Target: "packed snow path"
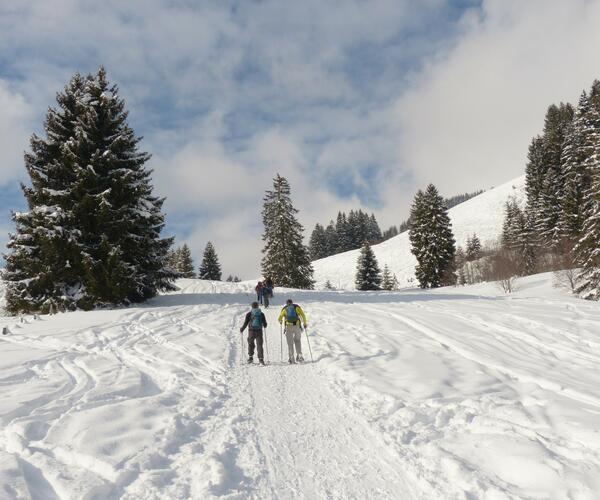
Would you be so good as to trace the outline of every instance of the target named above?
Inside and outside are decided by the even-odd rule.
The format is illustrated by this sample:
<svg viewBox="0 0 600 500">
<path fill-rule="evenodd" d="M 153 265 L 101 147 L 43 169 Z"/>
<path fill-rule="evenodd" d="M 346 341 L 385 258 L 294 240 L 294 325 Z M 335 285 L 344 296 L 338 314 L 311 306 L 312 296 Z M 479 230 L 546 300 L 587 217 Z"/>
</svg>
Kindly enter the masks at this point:
<svg viewBox="0 0 600 500">
<path fill-rule="evenodd" d="M 0 498 L 46 499 L 99 498 L 492 498 L 599 498 L 600 487 L 600 307 L 552 291 L 548 277 L 532 277 L 512 296 L 504 297 L 490 285 L 427 292 L 373 293 L 294 293 L 308 314 L 315 364 L 289 366 L 281 362 L 277 304 L 267 311 L 270 365 L 266 367 L 240 365 L 247 355 L 241 351 L 239 328 L 252 295 L 191 280 L 182 282 L 184 293 L 160 297 L 144 307 L 59 315 L 21 323 L 12 318 L 0 318 L 11 333 L 0 338 Z"/>
</svg>

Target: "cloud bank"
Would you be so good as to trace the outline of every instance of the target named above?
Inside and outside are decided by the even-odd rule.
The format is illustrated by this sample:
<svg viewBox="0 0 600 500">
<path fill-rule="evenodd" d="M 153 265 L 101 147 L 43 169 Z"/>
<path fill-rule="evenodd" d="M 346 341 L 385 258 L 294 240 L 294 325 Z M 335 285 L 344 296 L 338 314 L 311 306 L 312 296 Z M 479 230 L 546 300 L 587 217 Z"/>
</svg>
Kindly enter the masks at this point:
<svg viewBox="0 0 600 500">
<path fill-rule="evenodd" d="M 28 133 L 40 130 L 44 111 L 74 71 L 93 71 L 103 63 L 127 100 L 133 129 L 145 136 L 142 146 L 151 153 L 156 190 L 167 198 L 168 230 L 190 244 L 197 261 L 208 239 L 214 242 L 226 272 L 249 278 L 257 276 L 260 262 L 262 198 L 276 172 L 289 178 L 302 224 L 310 231 L 315 222 L 327 222 L 337 211 L 360 207 L 376 213 L 383 226 L 403 221 L 415 190 L 432 181 L 447 195 L 497 184 L 522 174 L 527 146 L 532 136 L 541 130 L 545 108 L 552 102 L 573 100 L 600 75 L 600 60 L 593 55 L 599 44 L 600 2 L 548 0 L 441 1 L 358 0 L 332 3 L 318 1 L 202 2 L 151 0 L 92 2 L 85 0 L 6 0 L 0 7 L 0 185 L 11 185 L 23 178 L 22 155 Z"/>
</svg>

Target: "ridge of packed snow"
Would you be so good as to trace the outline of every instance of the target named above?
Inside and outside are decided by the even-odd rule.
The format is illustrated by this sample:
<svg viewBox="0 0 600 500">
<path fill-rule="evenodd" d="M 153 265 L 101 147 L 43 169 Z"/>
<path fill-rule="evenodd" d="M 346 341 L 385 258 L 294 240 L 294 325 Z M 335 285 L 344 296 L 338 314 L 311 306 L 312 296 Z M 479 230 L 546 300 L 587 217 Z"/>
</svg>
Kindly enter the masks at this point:
<svg viewBox="0 0 600 500">
<path fill-rule="evenodd" d="M 523 206 L 525 202 L 525 177 L 524 175 L 487 191 L 452 208 L 448 211 L 452 224 L 452 228 L 457 246 L 465 247 L 468 238 L 475 232 L 483 244 L 492 243 L 498 239 L 501 233 L 504 216 L 504 206 L 509 197 L 514 197 L 519 205 Z M 391 273 L 395 274 L 401 287 L 415 286 L 414 269 L 417 261 L 411 252 L 407 231 L 372 247 L 381 270 L 387 264 Z M 356 249 L 312 262 L 316 287 L 322 289 L 328 280 L 335 289 L 355 290 L 356 265 L 360 250 Z"/>
</svg>

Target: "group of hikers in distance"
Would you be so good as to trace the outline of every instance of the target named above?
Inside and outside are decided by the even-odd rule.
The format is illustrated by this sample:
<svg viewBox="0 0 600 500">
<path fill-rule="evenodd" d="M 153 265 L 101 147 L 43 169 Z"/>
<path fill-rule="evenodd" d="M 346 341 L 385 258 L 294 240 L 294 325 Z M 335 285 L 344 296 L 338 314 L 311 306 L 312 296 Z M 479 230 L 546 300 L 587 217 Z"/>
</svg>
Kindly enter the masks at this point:
<svg viewBox="0 0 600 500">
<path fill-rule="evenodd" d="M 256 286 L 255 290 L 257 294 L 257 300 L 260 304 L 264 304 L 265 308 L 269 307 L 270 300 L 273 296 L 273 291 L 274 287 L 273 280 L 269 277 L 263 281 L 259 281 Z"/>
<path fill-rule="evenodd" d="M 301 307 L 293 302 L 291 298 L 287 300 L 279 315 L 278 320 L 283 329 L 281 334 L 285 334 L 288 347 L 289 363 L 292 364 L 304 362 L 301 338 L 303 326 L 306 333 L 307 319 Z M 256 349 L 260 365 L 265 365 L 264 359 L 263 342 L 263 329 L 267 329 L 267 323 L 265 315 L 260 308 L 259 302 L 256 301 L 251 304 L 251 310 L 246 314 L 244 323 L 240 329 L 241 334 L 248 326 L 248 363 L 252 365 L 255 349 Z M 282 348 L 282 358 L 283 356 L 283 346 Z"/>
</svg>

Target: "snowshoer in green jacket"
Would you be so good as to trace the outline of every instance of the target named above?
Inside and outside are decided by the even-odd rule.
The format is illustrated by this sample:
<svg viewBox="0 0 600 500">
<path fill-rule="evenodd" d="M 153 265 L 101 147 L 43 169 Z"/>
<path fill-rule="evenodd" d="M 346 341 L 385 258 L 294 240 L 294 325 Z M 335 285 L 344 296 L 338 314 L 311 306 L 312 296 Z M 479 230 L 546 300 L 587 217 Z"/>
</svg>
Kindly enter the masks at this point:
<svg viewBox="0 0 600 500">
<path fill-rule="evenodd" d="M 243 326 L 239 329 L 242 334 L 246 327 L 248 327 L 248 362 L 249 364 L 253 363 L 253 359 L 255 347 L 255 342 L 260 365 L 264 365 L 263 348 L 263 327 L 267 328 L 267 322 L 264 313 L 260 310 L 258 302 L 253 302 L 251 305 L 252 309 L 246 314 L 245 320 Z"/>
</svg>

